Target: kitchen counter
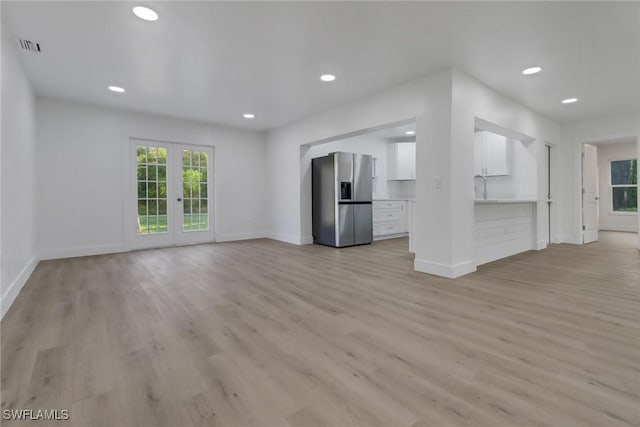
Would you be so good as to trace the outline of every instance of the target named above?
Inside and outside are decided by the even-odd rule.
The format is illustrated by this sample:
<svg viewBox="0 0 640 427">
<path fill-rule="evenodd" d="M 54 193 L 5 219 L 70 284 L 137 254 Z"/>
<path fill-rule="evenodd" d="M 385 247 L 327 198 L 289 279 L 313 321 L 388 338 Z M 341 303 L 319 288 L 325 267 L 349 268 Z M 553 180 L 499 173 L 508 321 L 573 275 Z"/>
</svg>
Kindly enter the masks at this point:
<svg viewBox="0 0 640 427">
<path fill-rule="evenodd" d="M 474 202 L 476 204 L 496 204 L 517 203 L 536 203 L 540 200 L 534 199 L 475 199 Z M 541 201 L 545 201 L 547 200 L 543 200 Z"/>
<path fill-rule="evenodd" d="M 388 198 L 375 198 L 371 199 L 375 202 L 376 201 L 411 201 L 416 199 L 406 198 L 394 198 L 390 197 Z"/>
<path fill-rule="evenodd" d="M 537 223 L 538 209 L 541 204 L 537 199 L 489 199 L 487 200 L 475 200 L 474 219 L 474 231 L 475 263 L 479 265 L 536 248 Z"/>
</svg>

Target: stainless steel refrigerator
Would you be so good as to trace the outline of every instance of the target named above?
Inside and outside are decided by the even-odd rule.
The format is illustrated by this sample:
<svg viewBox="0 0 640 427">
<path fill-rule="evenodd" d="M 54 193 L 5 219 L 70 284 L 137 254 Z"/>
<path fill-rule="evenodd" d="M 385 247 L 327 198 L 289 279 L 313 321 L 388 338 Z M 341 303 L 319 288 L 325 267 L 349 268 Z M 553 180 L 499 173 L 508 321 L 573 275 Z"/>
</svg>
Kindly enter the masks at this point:
<svg viewBox="0 0 640 427">
<path fill-rule="evenodd" d="M 372 157 L 368 155 L 342 152 L 335 152 L 322 157 L 312 159 L 312 209 L 313 239 L 314 243 L 337 247 L 341 247 L 368 244 L 372 242 Z"/>
</svg>

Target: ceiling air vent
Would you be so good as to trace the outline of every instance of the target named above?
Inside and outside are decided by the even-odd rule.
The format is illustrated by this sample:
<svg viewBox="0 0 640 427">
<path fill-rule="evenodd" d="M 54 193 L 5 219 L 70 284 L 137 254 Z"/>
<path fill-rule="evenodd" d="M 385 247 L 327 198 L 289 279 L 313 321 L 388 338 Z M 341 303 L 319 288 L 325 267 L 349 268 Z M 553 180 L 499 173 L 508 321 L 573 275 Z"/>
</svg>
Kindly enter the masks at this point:
<svg viewBox="0 0 640 427">
<path fill-rule="evenodd" d="M 30 40 L 20 39 L 19 40 L 20 46 L 25 50 L 35 52 L 41 52 L 41 49 L 40 44 Z"/>
</svg>

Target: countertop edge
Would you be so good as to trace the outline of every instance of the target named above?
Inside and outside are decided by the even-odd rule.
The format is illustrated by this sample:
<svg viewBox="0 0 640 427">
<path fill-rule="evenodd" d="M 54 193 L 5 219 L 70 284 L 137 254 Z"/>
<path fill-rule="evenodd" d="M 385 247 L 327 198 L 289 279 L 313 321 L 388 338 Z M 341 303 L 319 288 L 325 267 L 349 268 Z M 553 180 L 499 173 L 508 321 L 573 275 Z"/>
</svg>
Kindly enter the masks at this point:
<svg viewBox="0 0 640 427">
<path fill-rule="evenodd" d="M 408 198 L 376 198 L 372 199 L 373 202 L 380 201 L 384 202 L 385 201 L 409 201 L 414 200 L 416 199 Z"/>
<path fill-rule="evenodd" d="M 474 202 L 476 204 L 507 204 L 512 203 L 510 204 L 525 203 L 530 203 L 547 202 L 547 200 L 529 199 L 475 199 Z"/>
</svg>

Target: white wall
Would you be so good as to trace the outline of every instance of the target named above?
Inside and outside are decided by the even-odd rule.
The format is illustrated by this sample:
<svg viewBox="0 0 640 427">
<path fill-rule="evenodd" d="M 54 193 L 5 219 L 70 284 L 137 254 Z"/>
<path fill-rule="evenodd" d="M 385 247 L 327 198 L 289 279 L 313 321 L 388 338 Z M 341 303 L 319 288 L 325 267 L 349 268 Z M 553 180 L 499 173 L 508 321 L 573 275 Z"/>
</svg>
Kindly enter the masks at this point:
<svg viewBox="0 0 640 427">
<path fill-rule="evenodd" d="M 388 196 L 386 166 L 387 156 L 387 139 L 366 135 L 354 137 L 338 140 L 318 145 L 301 147 L 301 163 L 303 179 L 303 185 L 309 191 L 302 191 L 302 195 L 309 195 L 311 188 L 311 159 L 317 157 L 323 156 L 333 152 L 340 151 L 351 152 L 370 155 L 376 159 L 377 167 L 377 178 L 378 182 L 373 197 L 378 198 Z"/>
<path fill-rule="evenodd" d="M 217 241 L 262 237 L 265 233 L 265 204 L 270 196 L 265 185 L 265 151 L 263 135 L 257 132 L 236 129 L 154 115 L 112 109 L 73 102 L 39 97 L 36 102 L 37 119 L 37 133 L 38 195 L 40 203 L 39 228 L 39 243 L 43 259 L 127 250 L 128 237 L 125 233 L 126 212 L 127 202 L 125 195 L 129 185 L 129 142 L 131 137 L 200 145 L 214 146 L 215 196 L 215 228 Z"/>
<path fill-rule="evenodd" d="M 563 238 L 568 242 L 580 244 L 582 240 L 581 175 L 581 160 L 582 144 L 608 141 L 636 139 L 638 158 L 640 162 L 640 112 L 573 123 L 564 126 L 562 130 L 564 135 L 565 143 L 561 148 L 563 162 L 559 181 L 563 194 L 572 201 L 572 206 L 562 211 L 563 221 L 566 225 L 567 235 Z M 638 240 L 638 248 L 640 248 L 640 234 Z"/>
<path fill-rule="evenodd" d="M 536 198 L 537 188 L 537 145 L 531 142 L 524 142 L 511 138 L 507 138 L 507 142 L 510 146 L 510 151 L 509 160 L 511 163 L 510 175 L 492 176 L 487 176 L 487 188 L 488 198 L 519 198 L 523 199 L 532 198 Z M 475 185 L 475 192 L 476 198 L 482 198 L 483 186 L 480 180 L 476 178 Z"/>
<path fill-rule="evenodd" d="M 415 181 L 403 180 L 388 180 L 388 148 L 392 143 L 389 139 L 385 138 L 368 135 L 354 137 L 311 146 L 307 151 L 304 146 L 301 149 L 301 161 L 303 180 L 303 188 L 311 188 L 311 159 L 315 157 L 323 156 L 336 151 L 344 151 L 370 155 L 376 159 L 376 174 L 377 182 L 373 194 L 373 199 L 398 198 L 415 198 Z M 308 195 L 308 192 L 303 190 L 302 196 Z"/>
<path fill-rule="evenodd" d="M 311 237 L 309 225 L 302 223 L 302 218 L 310 218 L 311 212 L 310 198 L 302 197 L 302 169 L 300 165 L 300 146 L 354 133 L 382 126 L 414 119 L 425 111 L 425 105 L 431 93 L 447 79 L 448 72 L 441 72 L 371 95 L 269 132 L 267 136 L 267 166 L 270 188 L 287 189 L 287 191 L 275 191 L 273 196 L 269 221 L 269 237 L 298 244 L 308 242 Z"/>
<path fill-rule="evenodd" d="M 376 187 L 373 194 L 373 199 L 392 198 L 415 198 L 415 182 L 407 181 L 387 181 L 387 148 L 390 142 L 384 138 L 367 135 L 363 135 L 310 146 L 300 146 L 301 182 L 301 204 L 308 207 L 311 203 L 311 159 L 326 155 L 331 152 L 340 151 L 353 152 L 363 154 L 369 154 L 376 159 L 377 168 Z M 311 210 L 301 219 L 303 238 L 304 243 L 311 243 L 312 223 Z M 307 212 L 306 208 L 301 212 Z"/>
<path fill-rule="evenodd" d="M 2 112 L 0 184 L 1 188 L 1 210 L 0 265 L 1 315 L 4 315 L 37 264 L 36 225 L 36 213 L 37 209 L 35 191 L 36 180 L 34 95 L 18 59 L 15 43 L 15 38 L 5 33 L 3 27 L 2 40 L 1 75 L 1 107 Z"/>
<path fill-rule="evenodd" d="M 452 277 L 456 277 L 474 271 L 477 263 L 474 247 L 474 133 L 478 119 L 515 134 L 521 135 L 532 141 L 525 152 L 535 158 L 535 169 L 526 174 L 525 181 L 518 184 L 518 192 L 532 192 L 535 198 L 543 199 L 544 146 L 546 142 L 561 143 L 560 126 L 489 88 L 472 78 L 456 70 L 452 70 L 449 86 L 444 88 L 437 104 L 418 119 L 417 158 L 418 169 L 416 187 L 416 215 L 419 221 L 416 225 L 417 233 L 415 266 L 416 270 Z M 546 246 L 548 233 L 547 216 L 539 214 L 540 210 L 546 210 L 546 203 L 538 203 L 536 207 L 536 249 Z"/>
<path fill-rule="evenodd" d="M 456 227 L 466 229 L 468 224 L 458 222 L 454 205 L 459 198 L 469 198 L 469 202 L 473 204 L 473 147 L 470 143 L 468 147 L 471 152 L 465 152 L 453 144 L 452 135 L 452 117 L 453 99 L 452 94 L 453 70 L 447 70 L 445 75 L 430 92 L 425 104 L 424 112 L 418 116 L 416 131 L 416 199 L 412 243 L 415 254 L 414 270 L 450 277 L 475 270 L 473 259 L 465 256 L 465 260 L 461 264 L 455 261 L 455 247 L 460 242 L 455 242 L 452 236 Z M 456 184 L 455 174 L 468 168 L 471 177 L 461 194 Z M 468 228 L 469 236 L 472 239 L 472 229 Z"/>
<path fill-rule="evenodd" d="M 636 143 L 635 142 L 617 143 L 606 143 L 596 144 L 597 150 L 598 173 L 599 187 L 599 222 L 598 226 L 600 230 L 606 230 L 638 232 L 638 214 L 624 213 L 616 213 L 612 212 L 612 193 L 610 185 L 610 161 L 632 159 L 637 157 Z"/>
<path fill-rule="evenodd" d="M 302 186 L 303 178 L 302 170 L 296 163 L 301 145 L 349 134 L 391 123 L 416 118 L 417 127 L 416 234 L 416 269 L 452 276 L 475 270 L 473 247 L 473 136 L 476 117 L 533 138 L 531 152 L 536 158 L 535 184 L 526 183 L 542 199 L 544 175 L 544 146 L 546 142 L 561 144 L 560 129 L 558 125 L 454 70 L 445 70 L 353 102 L 269 132 L 268 137 L 268 171 L 272 188 L 297 188 L 301 191 L 286 191 L 275 194 L 270 220 L 271 237 L 296 243 L 309 242 L 305 218 L 310 217 L 310 205 L 300 193 L 307 189 Z M 546 215 L 535 215 L 539 219 L 537 240 L 546 245 Z M 433 185 L 439 178 L 441 185 L 438 190 Z"/>
<path fill-rule="evenodd" d="M 433 169 L 426 168 L 431 175 L 426 177 L 418 173 L 417 192 L 417 215 L 422 218 L 431 216 L 425 233 L 418 235 L 416 254 L 416 268 L 420 262 L 421 271 L 439 271 L 452 278 L 475 270 L 475 260 L 473 236 L 474 213 L 473 156 L 474 131 L 477 118 L 534 140 L 528 150 L 536 159 L 536 172 L 529 175 L 536 183 L 526 183 L 528 188 L 532 188 L 537 198 L 542 199 L 544 191 L 544 142 L 561 143 L 561 133 L 558 125 L 510 99 L 496 92 L 457 70 L 453 70 L 450 94 L 451 113 L 449 120 L 450 134 L 441 133 L 437 148 L 429 144 L 420 144 L 420 135 L 429 132 L 429 126 L 418 127 L 418 165 L 428 164 L 430 157 Z M 536 214 L 536 247 L 542 248 L 546 245 L 548 230 L 546 215 Z M 436 189 L 436 179 L 442 179 L 442 189 Z M 536 210 L 546 209 L 546 204 L 539 203 Z M 448 233 L 444 231 L 447 226 L 451 228 Z M 421 206 L 421 198 L 426 203 Z"/>
<path fill-rule="evenodd" d="M 416 189 L 416 184 L 415 180 L 400 180 L 396 181 L 386 181 L 387 191 L 387 197 L 392 198 L 398 198 L 415 199 Z M 375 197 L 378 198 L 384 198 L 383 194 Z"/>
</svg>

